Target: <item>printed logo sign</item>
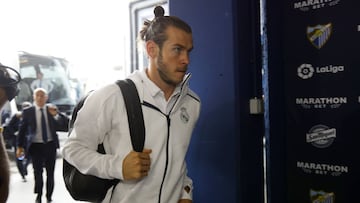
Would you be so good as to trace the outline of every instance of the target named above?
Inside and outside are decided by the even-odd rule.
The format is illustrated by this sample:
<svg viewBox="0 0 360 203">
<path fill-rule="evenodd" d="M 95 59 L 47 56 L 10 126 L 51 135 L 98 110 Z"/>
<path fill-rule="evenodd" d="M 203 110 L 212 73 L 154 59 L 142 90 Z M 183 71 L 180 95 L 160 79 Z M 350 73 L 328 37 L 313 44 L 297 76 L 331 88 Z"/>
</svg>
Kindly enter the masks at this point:
<svg viewBox="0 0 360 203">
<path fill-rule="evenodd" d="M 327 126 L 323 125 L 319 124 L 321 125 L 316 125 L 312 127 L 306 135 L 306 142 L 309 143 L 318 148 L 326 148 L 330 146 L 332 144 L 336 137 L 336 129 L 334 128 L 330 128 Z"/>
<path fill-rule="evenodd" d="M 335 194 L 332 192 L 328 193 L 330 192 L 318 191 L 310 189 L 310 195 L 311 203 L 334 203 L 335 201 Z"/>
<path fill-rule="evenodd" d="M 336 165 L 321 163 L 305 162 L 301 161 L 297 161 L 296 166 L 298 168 L 302 169 L 304 172 L 305 173 L 311 174 L 322 175 L 339 176 L 343 174 L 347 174 L 349 170 L 348 167 L 349 166 Z"/>
<path fill-rule="evenodd" d="M 295 102 L 296 102 L 297 105 L 301 105 L 302 108 L 307 109 L 313 109 L 311 108 L 320 109 L 329 108 L 333 109 L 338 108 L 343 104 L 347 104 L 347 97 L 310 97 L 308 98 L 296 98 Z"/>
<path fill-rule="evenodd" d="M 303 79 L 308 79 L 312 77 L 314 73 L 314 69 L 312 65 L 310 64 L 302 64 L 302 65 L 298 67 L 297 72 L 299 77 Z"/>
<path fill-rule="evenodd" d="M 330 65 L 314 67 L 312 64 L 303 64 L 299 66 L 297 70 L 297 74 L 300 78 L 305 79 L 307 79 L 312 78 L 315 73 L 320 74 L 331 73 L 335 74 L 339 72 L 344 72 L 345 68 L 343 65 Z"/>
<path fill-rule="evenodd" d="M 308 39 L 312 44 L 314 46 L 318 49 L 321 49 L 329 39 L 332 31 L 332 25 L 333 24 L 329 23 L 325 25 L 317 25 L 312 27 L 310 26 L 307 27 L 307 37 Z"/>
<path fill-rule="evenodd" d="M 333 6 L 337 5 L 340 1 L 341 0 L 303 0 L 294 3 L 294 9 L 298 9 L 302 11 L 309 11 L 310 9 L 314 10 L 316 9 L 320 9 L 329 6 Z"/>
</svg>

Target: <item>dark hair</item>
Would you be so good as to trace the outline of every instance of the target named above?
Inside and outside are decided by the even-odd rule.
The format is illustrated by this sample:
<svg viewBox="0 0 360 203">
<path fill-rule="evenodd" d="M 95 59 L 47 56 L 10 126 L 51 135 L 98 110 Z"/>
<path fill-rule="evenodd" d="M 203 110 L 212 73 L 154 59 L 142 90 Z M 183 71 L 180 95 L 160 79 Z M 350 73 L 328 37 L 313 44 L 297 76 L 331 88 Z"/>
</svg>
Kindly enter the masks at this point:
<svg viewBox="0 0 360 203">
<path fill-rule="evenodd" d="M 154 9 L 155 18 L 151 21 L 147 20 L 144 21 L 142 29 L 139 34 L 140 39 L 144 41 L 152 40 L 162 48 L 163 42 L 166 41 L 167 37 L 165 31 L 169 26 L 173 26 L 182 30 L 188 33 L 192 33 L 191 27 L 185 22 L 179 18 L 174 16 L 164 16 L 164 9 L 160 6 L 156 6 Z"/>
<path fill-rule="evenodd" d="M 10 101 L 17 95 L 19 91 L 18 84 L 20 82 L 21 78 L 19 72 L 18 72 L 14 69 L 10 67 L 5 66 L 0 63 L 0 87 L 4 89 L 6 93 L 6 95 L 9 101 Z"/>
</svg>

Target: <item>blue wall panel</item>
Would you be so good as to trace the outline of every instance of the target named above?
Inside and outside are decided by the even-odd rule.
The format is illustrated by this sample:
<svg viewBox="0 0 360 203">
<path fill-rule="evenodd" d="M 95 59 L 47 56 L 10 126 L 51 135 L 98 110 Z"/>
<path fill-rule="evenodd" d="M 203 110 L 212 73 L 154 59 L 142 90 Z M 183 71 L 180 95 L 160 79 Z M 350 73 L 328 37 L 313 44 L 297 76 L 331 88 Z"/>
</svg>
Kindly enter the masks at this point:
<svg viewBox="0 0 360 203">
<path fill-rule="evenodd" d="M 170 14 L 178 16 L 188 22 L 193 27 L 194 49 L 191 55 L 191 61 L 189 70 L 192 74 L 190 85 L 194 91 L 198 93 L 202 100 L 202 110 L 200 119 L 193 136 L 188 155 L 188 163 L 189 175 L 194 179 L 194 202 L 257 203 L 263 201 L 262 168 L 262 116 L 249 116 L 248 100 L 251 96 L 253 87 L 250 53 L 251 41 L 249 10 L 249 0 L 238 1 L 228 0 L 217 1 L 213 0 L 172 0 L 169 2 L 170 8 Z"/>
<path fill-rule="evenodd" d="M 237 172 L 236 160 L 236 147 L 237 143 L 233 141 L 237 135 L 236 128 L 236 116 L 237 112 L 233 108 L 237 102 L 235 96 L 233 47 L 232 12 L 231 1 L 226 0 L 219 4 L 218 1 L 210 1 L 172 0 L 170 3 L 170 11 L 171 15 L 177 15 L 189 23 L 193 27 L 194 49 L 191 55 L 191 62 L 189 70 L 192 74 L 190 86 L 200 95 L 202 102 L 202 110 L 200 119 L 192 140 L 188 155 L 188 161 L 189 175 L 194 179 L 194 202 L 225 202 L 229 203 L 236 202 L 236 178 L 234 177 Z"/>
</svg>

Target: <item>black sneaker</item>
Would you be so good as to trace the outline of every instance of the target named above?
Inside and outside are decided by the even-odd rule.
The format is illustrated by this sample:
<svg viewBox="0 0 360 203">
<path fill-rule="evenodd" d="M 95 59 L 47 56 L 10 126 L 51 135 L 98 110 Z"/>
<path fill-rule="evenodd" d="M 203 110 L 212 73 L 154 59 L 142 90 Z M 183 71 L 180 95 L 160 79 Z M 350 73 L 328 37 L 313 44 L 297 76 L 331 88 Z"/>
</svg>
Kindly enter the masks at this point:
<svg viewBox="0 0 360 203">
<path fill-rule="evenodd" d="M 35 202 L 36 203 L 41 203 L 41 195 L 37 195 Z"/>
</svg>

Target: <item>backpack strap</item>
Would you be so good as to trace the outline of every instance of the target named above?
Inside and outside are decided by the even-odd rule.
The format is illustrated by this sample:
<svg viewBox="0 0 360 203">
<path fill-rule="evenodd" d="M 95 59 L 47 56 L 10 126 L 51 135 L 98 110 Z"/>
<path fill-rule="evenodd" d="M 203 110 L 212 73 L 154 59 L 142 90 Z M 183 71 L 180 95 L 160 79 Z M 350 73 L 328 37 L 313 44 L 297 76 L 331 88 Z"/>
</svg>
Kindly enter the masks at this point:
<svg viewBox="0 0 360 203">
<path fill-rule="evenodd" d="M 74 199 L 84 201 L 99 202 L 103 200 L 108 190 L 112 187 L 112 194 L 119 181 L 118 179 L 108 180 L 102 179 L 94 176 L 82 174 L 73 166 L 63 159 L 63 176 L 66 188 Z M 138 93 L 135 84 L 129 79 L 124 80 L 120 80 L 116 82 L 122 92 L 127 112 L 129 129 L 130 129 L 130 135 L 133 149 L 138 152 L 142 152 L 143 150 L 145 139 L 145 130 L 141 105 Z M 69 124 L 70 126 L 69 132 L 70 132 L 77 116 L 77 113 L 82 106 L 87 96 L 85 96 L 76 106 L 73 111 L 72 118 Z M 98 153 L 106 154 L 102 143 L 98 145 Z M 91 185 L 98 186 L 96 189 Z"/>
<path fill-rule="evenodd" d="M 129 129 L 130 129 L 130 134 L 133 150 L 137 152 L 142 152 L 144 147 L 145 137 L 145 131 L 143 115 L 142 109 L 140 101 L 136 87 L 133 81 L 129 79 L 119 80 L 115 82 L 119 87 L 122 93 L 126 108 L 127 112 Z M 114 183 L 111 194 L 111 201 L 113 194 L 114 190 L 116 186 L 119 182 L 117 179 Z"/>
<path fill-rule="evenodd" d="M 145 139 L 145 131 L 143 115 L 142 109 L 138 93 L 135 85 L 133 81 L 129 79 L 124 79 L 126 80 L 119 80 L 115 83 L 120 87 L 124 100 L 126 107 L 130 132 L 131 140 L 134 151 L 141 152 L 143 151 Z"/>
<path fill-rule="evenodd" d="M 77 117 L 78 112 L 82 107 L 85 101 L 90 94 L 90 93 L 94 91 L 92 90 L 90 91 L 85 95 L 81 98 L 75 106 L 72 112 L 71 119 L 69 120 L 68 129 L 69 129 L 68 132 L 68 136 L 70 136 L 72 130 L 74 125 L 74 123 Z"/>
</svg>

